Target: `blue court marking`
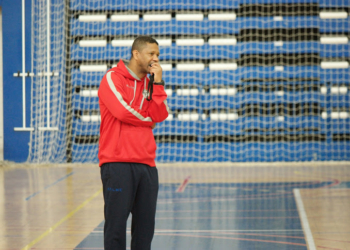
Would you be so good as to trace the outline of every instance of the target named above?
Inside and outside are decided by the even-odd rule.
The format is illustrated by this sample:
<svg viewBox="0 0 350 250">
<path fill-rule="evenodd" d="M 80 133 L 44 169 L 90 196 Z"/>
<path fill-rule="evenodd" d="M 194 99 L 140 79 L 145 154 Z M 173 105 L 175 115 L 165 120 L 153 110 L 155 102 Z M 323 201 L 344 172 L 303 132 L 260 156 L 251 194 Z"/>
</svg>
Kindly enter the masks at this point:
<svg viewBox="0 0 350 250">
<path fill-rule="evenodd" d="M 74 174 L 74 172 L 72 172 L 68 174 L 55 181 L 55 182 L 47 186 L 42 190 L 36 192 L 24 199 L 27 201 L 39 194 L 43 191 L 55 185 L 65 179 Z"/>
<path fill-rule="evenodd" d="M 350 188 L 350 182 L 345 182 L 333 187 L 336 182 L 316 182 L 266 183 L 214 183 L 188 184 L 184 193 L 176 193 L 179 184 L 160 184 L 157 208 L 155 235 L 152 244 L 152 249 L 156 250 L 189 249 L 193 250 L 220 249 L 242 249 L 246 250 L 255 249 L 270 249 L 307 250 L 306 243 L 292 189 L 299 188 Z M 103 249 L 103 221 L 74 249 Z M 127 226 L 127 242 L 130 242 L 130 217 Z"/>
</svg>

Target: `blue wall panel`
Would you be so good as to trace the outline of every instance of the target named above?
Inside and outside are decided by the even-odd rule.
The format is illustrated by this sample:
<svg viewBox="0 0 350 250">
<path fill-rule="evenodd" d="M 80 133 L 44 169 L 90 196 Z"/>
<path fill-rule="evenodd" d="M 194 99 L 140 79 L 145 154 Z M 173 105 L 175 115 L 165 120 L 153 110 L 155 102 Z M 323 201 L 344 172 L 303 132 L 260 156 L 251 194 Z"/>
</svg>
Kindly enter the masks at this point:
<svg viewBox="0 0 350 250">
<path fill-rule="evenodd" d="M 286 17 L 280 22 L 273 21 L 273 17 L 239 17 L 234 21 L 210 21 L 206 18 L 201 22 L 188 21 L 148 22 L 142 21 L 121 23 L 108 21 L 101 23 L 83 23 L 76 19 L 71 20 L 71 35 L 125 35 L 146 33 L 187 34 L 238 34 L 242 28 L 271 28 L 271 26 L 282 28 L 292 28 L 301 27 L 320 28 L 320 33 L 335 32 L 349 33 L 349 18 L 342 20 L 323 20 L 316 16 L 299 16 L 297 17 Z M 14 127 L 22 127 L 22 79 L 13 77 L 13 73 L 22 70 L 21 0 L 4 1 L 0 0 L 0 6 L 2 7 L 3 25 L 4 124 L 4 160 L 22 162 L 27 159 L 30 132 L 15 132 Z M 291 149 L 290 155 L 277 156 L 274 149 L 286 147 L 288 143 L 239 145 L 239 147 L 245 148 L 253 155 L 244 155 L 244 149 L 239 155 L 235 150 L 238 144 L 220 144 L 204 145 L 200 143 L 184 144 L 168 148 L 159 145 L 158 160 L 187 160 L 200 161 L 209 157 L 200 151 L 207 152 L 217 148 L 216 160 L 236 159 L 241 160 L 292 160 L 294 156 L 302 160 L 314 160 L 315 156 L 310 154 L 311 151 L 302 149 L 316 148 L 323 156 L 318 160 L 327 159 L 342 160 L 336 155 L 349 149 L 348 142 L 329 145 L 326 142 L 322 147 L 322 143 L 298 145 Z M 212 79 L 216 78 L 223 85 L 232 85 L 241 84 L 241 77 L 249 78 L 266 77 L 320 77 L 318 84 L 326 84 L 329 80 L 332 84 L 349 82 L 349 69 L 322 69 L 318 66 L 285 66 L 282 72 L 275 71 L 275 67 L 239 67 L 234 71 L 211 71 L 207 68 L 200 72 L 180 72 L 175 70 L 164 72 L 165 82 L 174 85 L 192 85 L 200 89 L 206 85 L 213 85 Z M 292 51 L 300 53 L 319 53 L 321 59 L 329 57 L 350 57 L 349 44 L 341 45 L 322 45 L 315 41 L 309 42 L 289 42 L 276 49 L 271 42 L 239 43 L 235 46 L 217 46 L 214 52 L 208 45 L 193 47 L 165 47 L 161 49 L 165 60 L 181 60 L 185 58 L 198 59 L 223 59 L 227 58 L 238 59 L 242 53 L 249 51 L 284 52 Z M 316 102 L 329 113 L 332 107 L 350 107 L 350 95 L 332 96 L 325 100 L 325 96 L 319 93 L 311 93 L 283 96 L 267 93 L 259 97 L 254 94 L 237 95 L 233 97 L 223 98 L 212 97 L 211 99 L 203 95 L 191 98 L 177 97 L 175 93 L 169 99 L 170 106 L 174 109 L 185 106 L 201 113 L 212 106 L 236 108 L 250 100 L 264 100 L 268 103 L 308 102 Z M 234 123 L 226 121 L 228 129 L 236 131 L 250 127 L 254 128 L 255 124 L 269 124 L 273 126 L 287 128 L 289 123 L 294 125 L 299 122 L 294 119 L 303 119 L 301 127 L 317 126 L 320 134 L 330 129 L 334 132 L 349 131 L 349 119 L 337 121 L 312 117 L 287 118 L 282 122 L 270 123 L 267 117 L 257 118 L 247 117 Z M 217 131 L 215 127 L 226 128 L 218 121 L 193 122 L 167 121 L 157 127 L 154 134 L 198 134 L 208 128 L 201 136 L 219 133 L 224 134 L 229 130 Z M 75 44 L 72 48 L 72 60 L 101 60 L 99 53 L 108 56 L 103 58 L 112 60 L 121 56 L 129 58 L 129 49 L 122 53 L 117 49 L 109 45 L 105 48 L 81 48 Z M 222 6 L 230 6 L 234 9 L 247 2 L 224 0 L 214 2 L 206 0 L 169 0 L 166 5 L 168 9 L 189 8 L 195 4 L 203 9 L 209 9 Z M 77 86 L 84 85 L 98 87 L 103 74 L 80 73 L 78 69 L 72 69 L 72 85 Z M 31 68 L 30 38 L 31 32 L 31 1 L 26 1 L 26 72 Z M 73 109 L 79 110 L 90 109 L 97 109 L 97 97 L 92 100 L 74 95 Z M 71 10 L 95 10 L 102 6 L 95 1 L 77 1 L 71 0 Z M 145 5 L 137 5 L 132 2 L 117 6 L 120 1 L 108 0 L 110 9 L 141 10 L 150 9 Z M 74 121 L 73 135 L 80 135 L 82 131 L 98 131 L 98 123 L 85 124 Z M 308 0 L 309 3 L 319 3 L 321 7 L 334 6 L 349 6 L 349 0 L 325 1 Z M 26 113 L 27 127 L 30 127 L 30 82 L 27 78 L 26 87 Z M 162 158 L 162 153 L 179 149 L 177 159 L 168 159 L 171 155 L 167 152 L 167 159 Z M 152 10 L 157 6 L 163 9 L 164 1 L 153 0 Z M 74 157 L 86 146 L 74 144 Z M 300 0 L 275 0 L 279 3 L 295 2 L 306 3 Z M 270 3 L 274 0 L 254 0 L 249 3 Z M 85 145 L 93 151 L 96 145 Z M 225 154 L 232 150 L 232 155 Z M 341 55 L 338 51 L 345 51 Z M 191 53 L 186 53 L 189 48 Z"/>
<path fill-rule="evenodd" d="M 3 93 L 4 97 L 3 101 L 4 115 L 4 159 L 9 161 L 22 162 L 27 160 L 29 148 L 29 132 L 15 132 L 13 127 L 22 127 L 22 78 L 13 77 L 14 72 L 22 71 L 22 0 L 0 1 L 2 12 L 3 44 Z M 31 31 L 31 1 L 25 1 L 26 31 L 26 71 L 29 71 L 31 67 L 30 51 Z M 26 126 L 30 127 L 30 81 L 28 77 L 26 80 Z"/>
</svg>

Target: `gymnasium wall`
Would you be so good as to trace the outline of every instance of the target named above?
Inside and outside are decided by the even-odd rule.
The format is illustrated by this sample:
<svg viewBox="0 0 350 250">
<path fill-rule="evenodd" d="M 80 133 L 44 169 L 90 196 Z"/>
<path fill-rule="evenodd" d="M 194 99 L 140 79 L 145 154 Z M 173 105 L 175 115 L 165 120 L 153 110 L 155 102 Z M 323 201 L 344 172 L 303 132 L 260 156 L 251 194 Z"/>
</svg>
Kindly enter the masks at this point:
<svg viewBox="0 0 350 250">
<path fill-rule="evenodd" d="M 22 78 L 13 76 L 14 73 L 22 70 L 22 0 L 1 0 L 0 5 L 2 11 L 3 49 L 2 47 L 3 57 L 3 110 L 4 115 L 3 119 L 4 127 L 4 160 L 19 162 L 23 162 L 27 160 L 29 147 L 29 132 L 19 131 L 14 131 L 14 127 L 22 127 Z M 26 30 L 25 34 L 26 40 L 25 46 L 26 54 L 26 71 L 31 71 L 31 60 L 30 56 L 31 44 L 31 1 L 25 1 L 25 14 L 26 20 L 25 24 Z M 26 77 L 26 126 L 30 127 L 30 80 Z"/>
<path fill-rule="evenodd" d="M 45 77 L 35 77 L 33 83 L 33 96 L 38 99 L 31 100 L 31 82 L 26 77 L 26 127 L 30 127 L 30 118 L 36 129 L 29 140 L 30 132 L 14 131 L 14 127 L 22 127 L 22 78 L 12 76 L 22 69 L 21 1 L 0 1 L 3 20 L 3 56 L 4 156 L 5 160 L 20 162 L 26 161 L 29 153 L 30 161 L 75 162 L 97 162 L 99 127 L 99 116 L 96 92 L 100 80 L 106 70 L 116 63 L 118 58 L 129 58 L 130 48 L 119 43 L 141 34 L 150 34 L 155 37 L 170 39 L 170 45 L 161 46 L 162 59 L 168 68 L 163 75 L 166 81 L 172 115 L 168 120 L 158 125 L 154 132 L 158 144 L 157 161 L 163 162 L 180 161 L 283 161 L 350 160 L 349 107 L 349 0 L 328 1 L 266 0 L 237 1 L 223 0 L 215 2 L 197 1 L 189 4 L 184 0 L 172 0 L 166 5 L 154 0 L 136 2 L 72 0 L 69 5 L 69 13 L 64 12 L 63 1 L 52 0 L 51 62 L 56 64 L 51 67 L 58 75 L 51 78 L 52 95 L 50 125 L 58 127 L 57 132 L 39 131 L 39 127 L 47 124 L 45 88 Z M 32 45 L 31 40 L 44 35 L 45 19 L 44 13 L 46 1 L 35 0 L 41 9 L 35 7 L 32 14 L 31 1 L 26 1 L 26 71 L 31 71 L 31 61 L 35 67 L 36 74 L 45 70 L 45 55 L 45 43 Z M 235 20 L 209 20 L 209 14 L 214 9 L 222 13 L 235 12 Z M 172 13 L 171 20 L 163 21 L 145 20 L 149 11 L 156 16 L 164 11 Z M 347 43 L 338 44 L 322 43 L 319 39 L 339 35 L 347 38 Z M 200 12 L 205 14 L 201 20 L 180 20 L 181 11 L 188 13 Z M 236 44 L 212 45 L 209 41 L 226 37 L 235 38 Z M 136 13 L 137 20 L 115 21 L 120 13 L 125 14 Z M 344 11 L 347 17 L 339 19 L 327 17 L 327 11 Z M 203 41 L 203 45 L 189 45 L 191 36 Z M 97 39 L 105 39 L 102 46 L 85 45 L 95 43 Z M 31 53 L 31 46 L 37 46 L 33 57 Z M 32 31 L 31 16 L 36 21 Z M 266 12 L 270 8 L 277 16 Z M 287 16 L 278 16 L 281 11 Z M 289 10 L 286 3 L 293 5 Z M 260 10 L 258 5 L 266 6 Z"/>
</svg>

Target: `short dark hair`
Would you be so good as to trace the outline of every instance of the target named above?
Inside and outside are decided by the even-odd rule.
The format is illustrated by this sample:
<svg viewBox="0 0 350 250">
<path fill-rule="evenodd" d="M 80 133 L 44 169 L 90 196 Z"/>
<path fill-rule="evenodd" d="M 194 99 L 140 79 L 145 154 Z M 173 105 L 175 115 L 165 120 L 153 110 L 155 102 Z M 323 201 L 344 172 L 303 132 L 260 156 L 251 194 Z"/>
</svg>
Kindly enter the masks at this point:
<svg viewBox="0 0 350 250">
<path fill-rule="evenodd" d="M 138 36 L 134 41 L 132 45 L 131 52 L 131 56 L 133 56 L 132 53 L 132 51 L 136 50 L 141 51 L 146 44 L 149 43 L 154 43 L 158 45 L 159 45 L 157 41 L 153 38 L 151 36 L 147 36 L 143 35 L 144 36 Z"/>
</svg>

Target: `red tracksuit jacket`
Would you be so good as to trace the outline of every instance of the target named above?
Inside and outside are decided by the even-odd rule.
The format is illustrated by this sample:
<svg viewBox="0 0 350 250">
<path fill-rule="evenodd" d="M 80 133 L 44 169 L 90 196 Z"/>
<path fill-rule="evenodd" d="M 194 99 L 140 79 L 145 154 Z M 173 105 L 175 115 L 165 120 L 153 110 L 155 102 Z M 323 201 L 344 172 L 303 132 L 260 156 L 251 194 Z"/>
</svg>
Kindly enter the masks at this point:
<svg viewBox="0 0 350 250">
<path fill-rule="evenodd" d="M 117 66 L 108 71 L 101 81 L 98 92 L 101 120 L 98 158 L 100 167 L 103 163 L 114 162 L 125 162 L 142 163 L 151 166 L 155 166 L 155 159 L 156 145 L 151 126 L 155 123 L 163 122 L 168 116 L 168 107 L 166 101 L 167 96 L 164 90 L 164 86 L 158 85 L 154 85 L 152 99 L 151 101 L 147 101 L 143 94 L 144 90 L 147 90 L 149 79 L 146 77 L 142 79 L 136 79 L 128 70 L 125 65 L 123 60 L 120 60 Z"/>
</svg>

